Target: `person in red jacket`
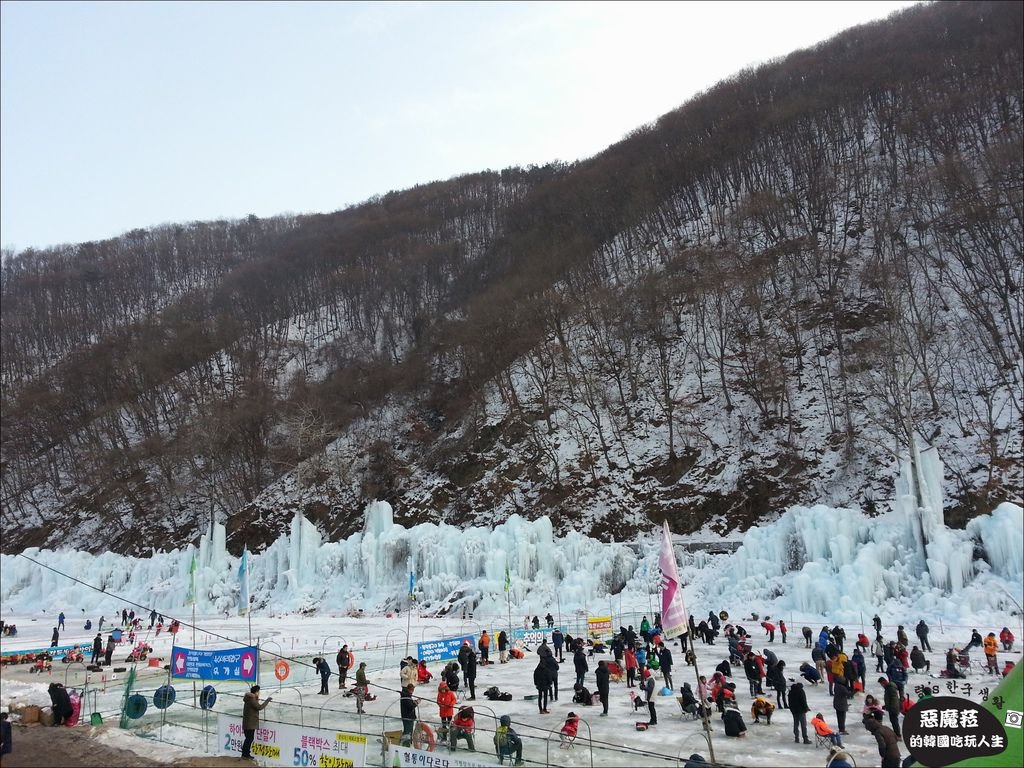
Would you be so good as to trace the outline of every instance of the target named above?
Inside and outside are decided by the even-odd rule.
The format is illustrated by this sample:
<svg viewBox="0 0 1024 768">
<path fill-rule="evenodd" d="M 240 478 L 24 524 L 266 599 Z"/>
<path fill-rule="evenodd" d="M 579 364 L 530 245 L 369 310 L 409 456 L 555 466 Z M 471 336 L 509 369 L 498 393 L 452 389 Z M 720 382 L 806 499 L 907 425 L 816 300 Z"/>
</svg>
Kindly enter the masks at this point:
<svg viewBox="0 0 1024 768">
<path fill-rule="evenodd" d="M 627 683 L 627 688 L 635 687 L 638 664 L 634 650 L 628 646 L 624 651 L 623 657 L 626 671 Z"/>
<path fill-rule="evenodd" d="M 441 722 L 441 726 L 439 730 L 439 738 L 446 741 L 455 711 L 454 707 L 457 705 L 457 696 L 455 692 L 451 691 L 449 687 L 444 681 L 439 684 L 436 700 L 439 710 L 439 717 Z"/>
<path fill-rule="evenodd" d="M 1004 651 L 1012 651 L 1015 638 L 1012 632 L 1007 627 L 1003 627 L 1000 633 L 999 638 Z"/>
<path fill-rule="evenodd" d="M 779 624 L 779 630 L 781 634 L 782 643 L 785 644 L 787 636 L 787 628 L 784 620 L 780 619 Z"/>
<path fill-rule="evenodd" d="M 566 748 L 571 745 L 578 733 L 579 721 L 579 716 L 573 712 L 569 712 L 560 732 L 561 736 L 561 747 Z"/>
<path fill-rule="evenodd" d="M 768 636 L 768 642 L 774 642 L 775 630 L 775 625 L 766 620 L 761 622 L 761 626 L 765 629 L 766 633 Z"/>
<path fill-rule="evenodd" d="M 419 660 L 417 667 L 417 678 L 418 684 L 422 684 L 429 683 L 433 676 L 426 667 L 425 661 Z"/>
</svg>

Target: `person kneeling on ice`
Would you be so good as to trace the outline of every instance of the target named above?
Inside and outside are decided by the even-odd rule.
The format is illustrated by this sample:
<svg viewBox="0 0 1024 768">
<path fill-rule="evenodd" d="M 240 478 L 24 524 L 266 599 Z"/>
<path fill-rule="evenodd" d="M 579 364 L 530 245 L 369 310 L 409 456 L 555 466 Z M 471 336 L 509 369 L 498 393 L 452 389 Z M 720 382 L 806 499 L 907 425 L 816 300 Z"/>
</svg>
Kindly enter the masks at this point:
<svg viewBox="0 0 1024 768">
<path fill-rule="evenodd" d="M 830 740 L 836 746 L 843 747 L 840 735 L 834 732 L 827 724 L 824 719 L 823 715 L 819 711 L 811 721 L 812 726 L 819 737 Z"/>
<path fill-rule="evenodd" d="M 755 723 L 760 723 L 762 717 L 765 718 L 767 724 L 771 725 L 771 718 L 775 708 L 773 704 L 762 696 L 757 696 L 751 706 L 751 713 Z"/>
<path fill-rule="evenodd" d="M 576 738 L 578 731 L 580 717 L 575 712 L 569 712 L 560 732 L 561 741 L 560 746 L 563 748 L 568 748 Z"/>
<path fill-rule="evenodd" d="M 745 737 L 747 729 L 740 712 L 734 704 L 726 708 L 722 717 L 724 725 L 725 733 L 726 737 Z"/>
<path fill-rule="evenodd" d="M 499 721 L 499 725 L 493 738 L 497 756 L 502 760 L 507 756 L 515 758 L 515 766 L 524 766 L 523 756 L 523 746 L 520 736 L 511 728 L 511 716 L 502 714 Z"/>
<path fill-rule="evenodd" d="M 585 686 L 577 684 L 574 687 L 573 703 L 589 706 L 593 705 L 593 694 Z"/>
<path fill-rule="evenodd" d="M 475 715 L 473 707 L 464 705 L 460 708 L 453 721 L 452 724 L 449 746 L 451 751 L 455 751 L 460 738 L 466 740 L 469 751 L 475 751 L 474 735 L 475 725 Z"/>
</svg>

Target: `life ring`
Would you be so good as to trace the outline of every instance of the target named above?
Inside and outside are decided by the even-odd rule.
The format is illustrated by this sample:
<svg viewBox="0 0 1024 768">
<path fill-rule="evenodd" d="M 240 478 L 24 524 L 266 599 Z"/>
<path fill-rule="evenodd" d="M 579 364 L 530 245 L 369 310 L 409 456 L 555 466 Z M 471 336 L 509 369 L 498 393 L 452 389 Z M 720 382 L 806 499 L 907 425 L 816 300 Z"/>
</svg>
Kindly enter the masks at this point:
<svg viewBox="0 0 1024 768">
<path fill-rule="evenodd" d="M 148 707 L 147 699 L 140 694 L 132 694 L 127 700 L 125 707 L 125 713 L 128 718 L 134 720 L 141 718 L 145 713 Z"/>
<path fill-rule="evenodd" d="M 280 681 L 283 681 L 289 676 L 290 670 L 289 664 L 283 660 L 279 660 L 275 663 L 274 670 L 275 677 Z"/>
<path fill-rule="evenodd" d="M 434 733 L 430 726 L 425 723 L 420 722 L 414 731 L 412 740 L 414 748 L 431 752 L 435 751 L 436 742 Z"/>
<path fill-rule="evenodd" d="M 216 703 L 217 695 L 215 688 L 211 685 L 207 685 L 202 690 L 200 694 L 200 706 L 202 710 L 212 709 Z"/>
<path fill-rule="evenodd" d="M 349 652 L 349 659 L 347 669 L 352 669 L 354 665 L 355 661 L 355 656 L 354 652 Z"/>
<path fill-rule="evenodd" d="M 169 685 L 165 685 L 156 689 L 153 698 L 153 703 L 156 708 L 161 710 L 166 709 L 175 701 L 176 696 L 174 688 Z"/>
<path fill-rule="evenodd" d="M 724 621 L 728 621 L 729 617 L 728 611 L 722 610 L 719 615 L 720 620 Z"/>
</svg>

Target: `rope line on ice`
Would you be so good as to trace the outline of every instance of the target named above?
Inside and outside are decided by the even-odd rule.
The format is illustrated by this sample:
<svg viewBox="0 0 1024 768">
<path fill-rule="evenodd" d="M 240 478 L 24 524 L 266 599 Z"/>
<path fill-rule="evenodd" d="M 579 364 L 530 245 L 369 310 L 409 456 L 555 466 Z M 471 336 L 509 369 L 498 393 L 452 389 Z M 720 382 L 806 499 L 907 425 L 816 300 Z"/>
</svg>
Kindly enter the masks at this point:
<svg viewBox="0 0 1024 768">
<path fill-rule="evenodd" d="M 102 594 L 115 598 L 127 604 L 143 610 L 148 610 L 147 606 L 113 592 L 103 589 L 54 567 L 38 561 L 23 553 L 17 553 L 16 557 L 21 557 L 37 566 L 41 567 Z M 205 628 L 198 623 L 192 624 L 187 621 L 178 619 L 181 626 L 192 628 L 203 632 L 212 637 L 220 639 L 241 647 L 247 647 L 249 643 L 231 638 Z M 315 669 L 313 665 L 296 657 L 288 656 L 261 648 L 260 652 L 272 657 L 310 668 Z"/>
</svg>

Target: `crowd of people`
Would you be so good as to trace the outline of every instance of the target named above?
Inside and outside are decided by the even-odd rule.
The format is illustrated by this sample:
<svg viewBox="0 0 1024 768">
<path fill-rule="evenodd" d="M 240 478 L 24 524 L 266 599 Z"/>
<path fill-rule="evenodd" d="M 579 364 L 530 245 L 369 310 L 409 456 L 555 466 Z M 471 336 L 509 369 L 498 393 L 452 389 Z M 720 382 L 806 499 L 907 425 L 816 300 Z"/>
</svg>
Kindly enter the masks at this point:
<svg viewBox="0 0 1024 768">
<path fill-rule="evenodd" d="M 874 738 L 883 768 L 900 765 L 901 718 L 914 702 L 906 689 L 909 673 L 930 671 L 930 664 L 923 652 L 932 651 L 928 626 L 922 619 L 913 630 L 919 643 L 911 644 L 904 626 L 897 624 L 894 640 L 884 637 L 880 618 L 874 618 L 874 641 L 859 633 L 851 640 L 842 626 L 801 627 L 807 657 L 794 674 L 770 647 L 777 639 L 786 645 L 790 629 L 783 622 L 751 616 L 764 632 L 764 647 L 755 648 L 755 640 L 741 623 L 728 623 L 728 614 L 711 612 L 699 622 L 690 616 L 690 633 L 678 639 L 686 665 L 696 664 L 696 651 L 690 641 L 712 646 L 724 644 L 728 654 L 709 677 L 699 676 L 695 692 L 688 681 L 677 690 L 673 678 L 675 659 L 656 615 L 652 623 L 645 616 L 636 630 L 632 625 L 620 627 L 608 644 L 566 634 L 547 617 L 551 643 L 546 636 L 531 652 L 537 657 L 532 673 L 538 715 L 550 715 L 550 704 L 559 700 L 561 666 L 572 664 L 572 705 L 602 707 L 597 716 L 608 716 L 612 681 L 623 681 L 636 711 L 643 710 L 648 718 L 636 723 L 638 731 L 658 725 L 658 695 L 674 695 L 683 713 L 709 724 L 717 713 L 726 738 L 745 738 L 749 732 L 741 712 L 736 677 L 744 677 L 753 723 L 770 725 L 780 709 L 790 711 L 794 744 L 812 745 L 811 736 L 830 747 L 829 764 L 835 768 L 852 764 L 842 737 L 849 736 L 850 711 L 859 709 L 861 726 Z M 438 677 L 436 695 L 416 695 L 416 687 L 430 684 L 434 676 L 422 661 L 410 657 L 400 662 L 401 743 L 413 744 L 415 724 L 422 719 L 440 722 L 439 738 L 453 750 L 463 741 L 468 749 L 476 749 L 474 701 L 478 666 L 489 664 L 490 636 L 483 631 L 474 646 L 464 641 L 457 658 L 446 662 Z M 495 733 L 495 751 L 522 761 L 522 741 L 505 715 Z M 811 712 L 805 687 L 827 689 L 832 711 Z M 574 709 L 559 730 L 562 746 L 572 745 L 581 719 Z M 986 656 L 994 655 L 995 632 L 983 637 L 976 631 L 966 649 L 981 646 Z M 503 630 L 497 638 L 501 663 L 508 663 L 509 640 Z M 1013 634 L 1005 627 L 998 637 L 1004 651 L 1013 649 Z M 493 686 L 486 691 L 487 698 L 497 700 L 512 697 Z M 357 674 L 358 697 L 369 695 L 368 682 Z M 347 645 L 339 651 L 338 670 L 346 668 Z M 877 678 L 869 680 L 869 658 L 874 656 Z M 525 619 L 526 628 L 540 629 L 540 618 Z M 436 716 L 420 711 L 425 703 L 437 706 Z M 321 693 L 328 691 L 327 677 L 322 677 Z M 323 659 L 316 660 L 323 676 Z M 878 685 L 878 694 L 865 690 Z"/>
</svg>

